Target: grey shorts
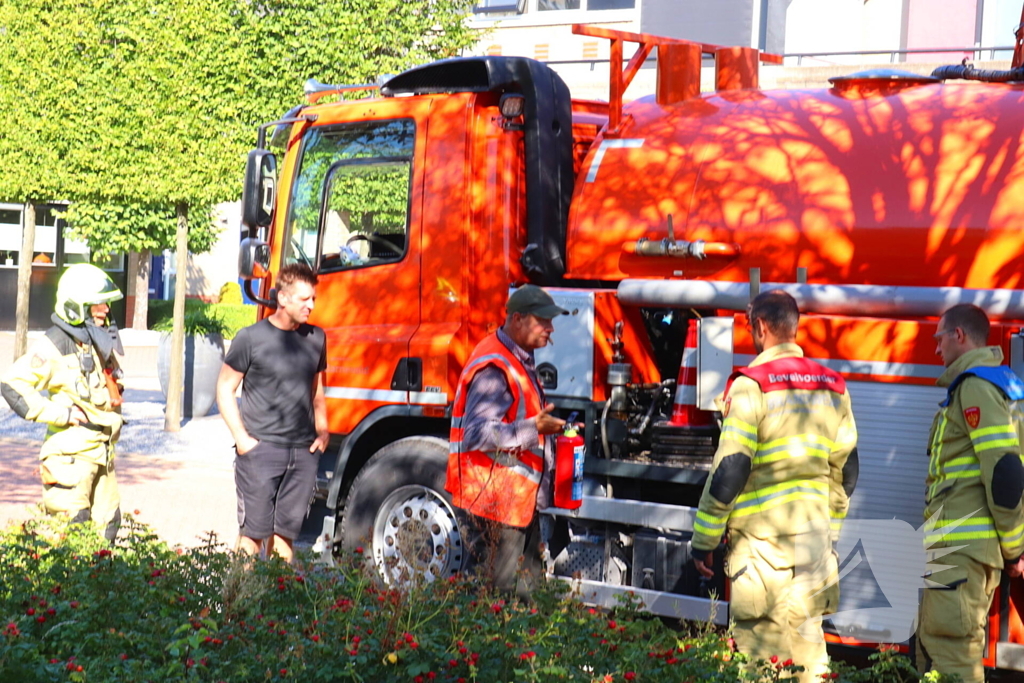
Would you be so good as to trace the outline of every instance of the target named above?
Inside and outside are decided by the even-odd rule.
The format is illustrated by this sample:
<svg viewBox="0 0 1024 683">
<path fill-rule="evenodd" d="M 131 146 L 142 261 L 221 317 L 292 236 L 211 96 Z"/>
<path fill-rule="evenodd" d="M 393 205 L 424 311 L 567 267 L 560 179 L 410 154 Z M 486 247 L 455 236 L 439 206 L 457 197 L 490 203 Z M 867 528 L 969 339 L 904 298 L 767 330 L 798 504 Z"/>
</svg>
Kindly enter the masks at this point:
<svg viewBox="0 0 1024 683">
<path fill-rule="evenodd" d="M 241 535 L 253 539 L 267 539 L 274 534 L 292 540 L 298 536 L 313 499 L 315 483 L 321 451 L 310 453 L 308 448 L 290 448 L 260 441 L 251 451 L 235 458 L 235 478 L 238 501 L 238 522 Z"/>
</svg>

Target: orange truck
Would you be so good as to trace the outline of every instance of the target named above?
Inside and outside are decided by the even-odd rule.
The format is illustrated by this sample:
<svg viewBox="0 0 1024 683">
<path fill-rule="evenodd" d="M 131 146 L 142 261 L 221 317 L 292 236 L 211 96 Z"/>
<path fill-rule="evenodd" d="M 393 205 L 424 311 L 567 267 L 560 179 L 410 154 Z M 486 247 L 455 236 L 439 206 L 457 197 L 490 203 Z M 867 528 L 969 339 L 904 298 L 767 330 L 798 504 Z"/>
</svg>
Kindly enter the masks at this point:
<svg viewBox="0 0 1024 683">
<path fill-rule="evenodd" d="M 465 568 L 464 519 L 444 489 L 451 406 L 462 366 L 477 342 L 501 324 L 509 290 L 528 282 L 545 286 L 571 315 L 555 319 L 554 344 L 537 352 L 538 372 L 561 416 L 576 410 L 585 420 L 584 497 L 579 509 L 544 509 L 545 528 L 567 533 L 568 543 L 548 564 L 553 575 L 574 582 L 593 603 L 612 605 L 623 592 L 638 594 L 649 611 L 665 616 L 728 623 L 728 587 L 722 577 L 702 583 L 689 560 L 687 543 L 718 436 L 713 401 L 732 372 L 755 355 L 743 313 L 751 295 L 770 286 L 793 293 L 803 310 L 799 340 L 808 356 L 842 373 L 848 382 L 860 433 L 861 472 L 842 543 L 842 603 L 826 629 L 834 643 L 905 643 L 912 633 L 918 585 L 901 588 L 879 574 L 914 547 L 923 519 L 927 432 L 943 392 L 933 384 L 943 369 L 932 336 L 942 310 L 966 301 L 985 307 L 993 320 L 991 343 L 1002 346 L 1012 369 L 1024 374 L 1024 133 L 1024 71 L 981 72 L 957 65 L 930 77 L 895 71 L 870 71 L 833 79 L 823 90 L 759 90 L 759 63 L 780 60 L 749 48 L 725 47 L 577 26 L 575 32 L 611 40 L 610 101 L 577 101 L 554 70 L 529 58 L 492 56 L 449 59 L 411 69 L 384 82 L 372 98 L 319 102 L 325 96 L 368 86 L 307 85 L 308 103 L 263 126 L 246 170 L 240 269 L 250 295 L 268 307 L 273 274 L 284 262 L 306 261 L 321 277 L 313 321 L 328 333 L 326 394 L 335 451 L 320 483 L 329 510 L 321 537 L 325 557 L 364 545 L 388 582 L 413 574 L 444 578 Z M 987 666 L 1024 670 L 1024 632 L 1018 610 L 1024 587 L 1005 578 L 991 612 Z M 657 52 L 657 94 L 625 103 L 622 94 L 647 57 Z M 716 90 L 701 93 L 699 71 L 705 59 L 714 58 Z M 713 610 L 710 591 L 727 599 Z M 626 63 L 625 44 L 638 46 Z"/>
</svg>

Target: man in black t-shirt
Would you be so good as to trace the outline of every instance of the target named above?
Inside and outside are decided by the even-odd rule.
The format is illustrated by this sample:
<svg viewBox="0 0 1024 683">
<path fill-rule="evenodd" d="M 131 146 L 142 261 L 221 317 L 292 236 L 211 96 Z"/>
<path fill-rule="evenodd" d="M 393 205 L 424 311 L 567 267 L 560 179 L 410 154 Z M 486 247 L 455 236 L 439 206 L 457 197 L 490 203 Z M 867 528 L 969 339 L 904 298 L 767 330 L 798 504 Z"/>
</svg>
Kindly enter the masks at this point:
<svg viewBox="0 0 1024 683">
<path fill-rule="evenodd" d="M 248 554 L 257 554 L 263 541 L 267 542 L 267 556 L 274 552 L 289 562 L 293 556 L 292 543 L 299 533 L 311 501 L 319 459 L 329 439 L 322 373 L 326 370 L 326 339 L 323 329 L 306 323 L 314 305 L 317 277 L 307 265 L 299 263 L 286 265 L 277 276 L 277 309 L 265 319 L 241 330 L 232 342 L 218 379 L 217 396 L 219 410 L 232 434 L 236 447 L 235 476 L 238 501 L 239 536 L 237 549 Z M 241 411 L 234 397 L 240 383 L 242 387 Z"/>
</svg>

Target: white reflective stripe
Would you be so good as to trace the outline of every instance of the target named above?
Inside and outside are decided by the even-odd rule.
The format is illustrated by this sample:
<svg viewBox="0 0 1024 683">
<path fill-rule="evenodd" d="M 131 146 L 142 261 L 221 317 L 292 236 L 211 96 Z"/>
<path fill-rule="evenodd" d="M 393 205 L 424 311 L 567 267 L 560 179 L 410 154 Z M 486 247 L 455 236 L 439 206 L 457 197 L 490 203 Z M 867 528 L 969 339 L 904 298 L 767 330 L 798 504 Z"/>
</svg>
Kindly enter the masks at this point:
<svg viewBox="0 0 1024 683">
<path fill-rule="evenodd" d="M 904 363 L 895 363 L 879 361 L 809 358 L 809 359 L 837 372 L 848 374 L 858 374 L 892 376 L 936 379 L 944 372 L 945 368 L 939 365 Z M 747 354 L 734 354 L 734 366 L 739 367 L 747 366 L 754 360 L 755 356 Z"/>
<path fill-rule="evenodd" d="M 681 367 L 692 368 L 697 368 L 697 349 L 693 348 L 686 348 L 684 351 L 681 362 Z"/>
<path fill-rule="evenodd" d="M 692 406 L 696 405 L 697 397 L 697 390 L 696 386 L 686 385 L 682 385 L 677 387 L 674 403 L 677 405 L 688 405 Z"/>
<path fill-rule="evenodd" d="M 593 183 L 596 179 L 597 174 L 607 149 L 634 148 L 639 148 L 643 146 L 644 139 L 606 139 L 601 141 L 595 154 L 587 176 L 585 182 L 588 183 Z"/>
<path fill-rule="evenodd" d="M 327 386 L 324 391 L 326 398 L 353 400 L 363 400 L 392 403 L 404 403 L 437 405 L 448 405 L 447 394 L 434 392 L 408 392 L 404 391 Z"/>
</svg>

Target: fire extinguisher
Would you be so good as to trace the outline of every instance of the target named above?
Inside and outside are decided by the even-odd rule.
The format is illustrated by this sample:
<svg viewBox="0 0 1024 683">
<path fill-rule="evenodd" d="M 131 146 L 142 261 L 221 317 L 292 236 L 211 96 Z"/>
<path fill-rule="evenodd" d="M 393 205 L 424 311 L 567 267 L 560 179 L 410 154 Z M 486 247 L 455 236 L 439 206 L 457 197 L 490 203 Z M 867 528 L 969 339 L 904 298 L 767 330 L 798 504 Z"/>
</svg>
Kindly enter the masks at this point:
<svg viewBox="0 0 1024 683">
<path fill-rule="evenodd" d="M 574 421 L 577 413 L 573 412 L 568 418 L 564 433 L 556 439 L 554 498 L 553 502 L 555 507 L 566 509 L 576 509 L 581 506 L 582 498 L 583 471 L 585 452 L 585 441 L 576 431 Z"/>
</svg>

